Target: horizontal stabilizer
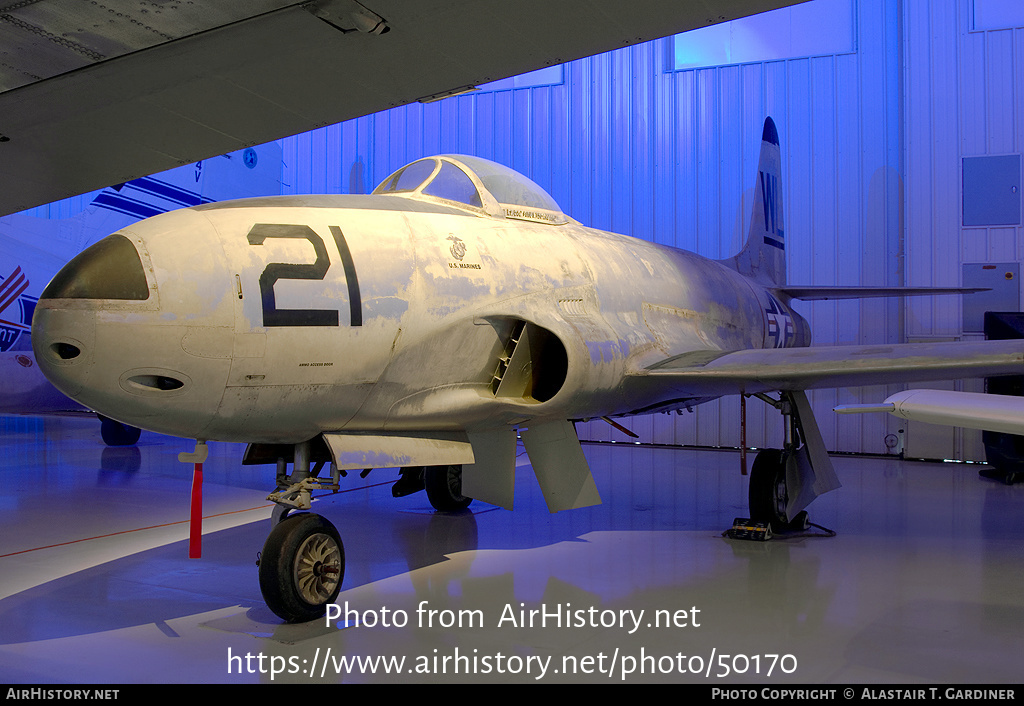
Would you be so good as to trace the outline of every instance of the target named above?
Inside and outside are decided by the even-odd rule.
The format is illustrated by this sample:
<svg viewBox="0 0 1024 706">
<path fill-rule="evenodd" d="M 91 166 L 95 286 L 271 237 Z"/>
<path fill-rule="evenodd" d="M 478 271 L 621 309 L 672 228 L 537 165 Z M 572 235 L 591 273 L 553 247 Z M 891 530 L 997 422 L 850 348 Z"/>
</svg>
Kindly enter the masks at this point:
<svg viewBox="0 0 1024 706">
<path fill-rule="evenodd" d="M 859 286 L 788 286 L 772 289 L 775 294 L 785 298 L 804 300 L 827 300 L 936 295 L 961 294 L 969 294 L 989 290 L 985 288 L 925 287 L 881 287 Z"/>
<path fill-rule="evenodd" d="M 781 390 L 793 390 L 998 376 L 1024 373 L 1024 340 L 944 342 L 882 345 L 831 346 L 776 349 L 758 349 L 724 352 L 713 359 L 696 362 L 688 355 L 669 358 L 634 374 L 638 377 L 647 377 L 663 391 L 673 392 L 679 397 L 700 397 Z"/>
</svg>

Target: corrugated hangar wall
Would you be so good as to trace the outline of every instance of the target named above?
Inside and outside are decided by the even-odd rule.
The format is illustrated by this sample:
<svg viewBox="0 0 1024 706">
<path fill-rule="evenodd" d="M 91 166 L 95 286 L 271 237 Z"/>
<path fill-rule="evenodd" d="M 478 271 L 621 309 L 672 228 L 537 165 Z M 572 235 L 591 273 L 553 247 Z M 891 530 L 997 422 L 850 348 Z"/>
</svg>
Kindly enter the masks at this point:
<svg viewBox="0 0 1024 706">
<path fill-rule="evenodd" d="M 820 13 L 809 21 L 796 19 L 762 48 L 748 49 L 738 28 L 732 41 L 755 55 L 706 66 L 686 55 L 687 37 L 659 40 L 578 61 L 437 103 L 409 105 L 284 140 L 285 190 L 291 193 L 366 193 L 394 169 L 423 155 L 451 152 L 481 155 L 512 166 L 548 189 L 565 211 L 582 223 L 688 249 L 713 258 L 730 256 L 741 246 L 749 221 L 762 121 L 770 114 L 778 125 L 783 151 L 789 282 L 820 285 L 959 285 L 961 261 L 1016 260 L 1020 228 L 960 228 L 960 159 L 962 155 L 1019 152 L 1024 121 L 1014 118 L 1021 101 L 1021 30 L 971 32 L 974 0 L 938 4 L 922 0 L 813 0 Z M 958 297 L 906 304 L 897 300 L 800 303 L 818 344 L 876 343 L 961 335 Z M 879 387 L 816 391 L 810 395 L 829 450 L 880 453 L 902 424 L 887 415 L 836 416 L 834 404 L 879 401 L 894 390 Z M 625 421 L 645 442 L 733 447 L 740 441 L 740 402 L 733 396 L 680 415 L 655 415 Z M 755 398 L 747 401 L 747 443 L 757 447 L 781 444 L 780 416 Z M 946 430 L 951 445 L 936 456 L 978 456 L 977 440 Z M 599 420 L 580 426 L 581 438 L 627 441 L 625 436 Z"/>
<path fill-rule="evenodd" d="M 978 327 L 968 325 L 966 311 L 979 307 L 971 299 L 986 296 L 984 308 L 1020 310 L 1019 269 L 1012 281 L 1005 278 L 1020 261 L 1020 153 L 1024 150 L 1024 4 L 1008 0 L 961 0 L 936 4 L 927 0 L 903 0 L 906 284 L 926 286 L 965 281 L 969 268 L 989 265 L 998 279 L 982 282 L 984 286 L 1003 286 L 1003 296 L 998 302 L 987 302 L 988 295 L 908 299 L 905 323 L 907 340 L 981 338 Z M 935 436 L 934 445 L 943 446 L 957 458 L 984 459 L 979 432 L 962 429 Z M 1013 202 L 1014 217 L 975 218 L 976 223 L 964 225 L 978 189 L 990 195 L 1000 193 Z M 987 170 L 990 160 L 1013 163 L 1016 181 L 1011 185 L 994 180 L 972 184 L 967 177 L 967 164 L 981 160 Z M 909 435 L 930 435 L 929 425 L 910 426 Z M 981 391 L 981 381 L 963 381 L 961 389 Z"/>
</svg>

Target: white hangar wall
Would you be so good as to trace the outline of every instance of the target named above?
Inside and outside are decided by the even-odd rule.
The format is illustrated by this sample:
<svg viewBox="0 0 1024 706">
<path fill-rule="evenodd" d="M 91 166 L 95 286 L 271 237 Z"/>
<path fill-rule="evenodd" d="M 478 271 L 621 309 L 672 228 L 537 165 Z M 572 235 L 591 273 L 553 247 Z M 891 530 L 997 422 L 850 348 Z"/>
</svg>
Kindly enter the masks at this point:
<svg viewBox="0 0 1024 706">
<path fill-rule="evenodd" d="M 1019 261 L 1021 235 L 1019 201 L 1016 224 L 965 226 L 962 221 L 962 161 L 981 156 L 1019 156 L 1024 148 L 1024 8 L 1018 3 L 995 0 L 965 0 L 938 4 L 923 0 L 904 0 L 906 88 L 907 277 L 909 285 L 957 280 L 963 263 Z M 960 302 L 946 298 L 914 301 L 909 304 L 907 334 L 912 337 L 953 337 L 961 335 Z"/>
<path fill-rule="evenodd" d="M 397 167 L 424 155 L 448 152 L 477 154 L 512 166 L 548 189 L 565 211 L 584 224 L 689 249 L 713 258 L 730 256 L 741 246 L 749 223 L 762 120 L 771 114 L 778 125 L 783 153 L 789 282 L 822 285 L 959 285 L 961 261 L 1016 260 L 1021 228 L 960 228 L 960 156 L 1019 152 L 1024 121 L 1019 120 L 1022 30 L 970 31 L 974 0 L 935 4 L 924 0 L 814 0 L 811 19 L 785 16 L 751 38 L 735 27 L 724 53 L 736 62 L 706 66 L 685 52 L 687 34 L 678 55 L 672 37 L 555 67 L 437 103 L 409 105 L 283 140 L 285 193 L 366 193 Z M 799 304 L 819 344 L 872 343 L 961 336 L 959 298 L 947 297 L 926 302 L 875 300 Z M 814 391 L 811 396 L 829 450 L 880 453 L 901 423 L 885 414 L 838 418 L 831 410 L 835 404 L 879 401 L 895 389 L 873 388 Z M 733 396 L 680 415 L 657 415 L 625 420 L 643 441 L 737 447 L 740 439 L 740 402 Z M 781 444 L 780 416 L 755 399 L 747 401 L 747 444 L 759 447 Z M 978 455 L 978 443 L 953 431 L 943 431 L 945 442 L 937 456 Z M 581 438 L 627 440 L 600 420 L 580 426 Z"/>
<path fill-rule="evenodd" d="M 983 286 L 1004 285 L 1001 300 L 983 308 L 1020 310 L 1020 270 L 1022 231 L 1020 217 L 1020 155 L 1024 148 L 1024 4 L 1010 0 L 961 0 L 939 3 L 922 0 L 902 0 L 904 82 L 905 200 L 906 284 L 926 286 L 959 281 L 968 286 L 965 270 L 995 264 L 997 281 L 982 281 Z M 969 298 L 941 297 L 909 300 L 907 304 L 906 331 L 907 340 L 937 340 L 982 338 L 979 327 L 968 322 L 966 313 L 973 305 Z M 964 225 L 977 189 L 1005 194 L 1015 213 L 1010 217 L 976 218 L 974 224 Z M 957 430 L 945 433 L 948 439 L 936 438 L 935 444 L 946 444 L 956 458 L 984 460 L 980 431 Z M 989 183 L 971 183 L 966 171 L 968 163 L 991 159 L 1014 165 L 1014 187 L 994 179 Z M 981 381 L 962 381 L 962 389 L 981 391 Z M 919 428 L 910 428 L 911 439 Z"/>
</svg>

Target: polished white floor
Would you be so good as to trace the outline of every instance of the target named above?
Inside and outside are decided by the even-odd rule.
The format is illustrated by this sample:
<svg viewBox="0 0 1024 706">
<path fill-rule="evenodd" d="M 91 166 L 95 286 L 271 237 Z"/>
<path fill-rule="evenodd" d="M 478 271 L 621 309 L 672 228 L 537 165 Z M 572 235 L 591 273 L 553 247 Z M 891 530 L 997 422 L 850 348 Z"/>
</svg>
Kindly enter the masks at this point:
<svg viewBox="0 0 1024 706">
<path fill-rule="evenodd" d="M 517 482 L 517 509 L 513 512 L 477 504 L 461 515 L 434 514 L 423 494 L 392 499 L 393 470 L 350 475 L 339 494 L 318 500 L 315 509 L 336 524 L 346 545 L 347 571 L 339 603 L 376 625 L 284 625 L 262 604 L 255 561 L 270 525 L 266 492 L 273 485 L 272 469 L 241 468 L 239 445 L 214 444 L 205 467 L 204 558 L 187 559 L 187 517 L 192 468 L 176 461 L 188 442 L 144 433 L 137 448 L 105 449 L 91 418 L 0 418 L 4 491 L 0 503 L 0 683 L 327 682 L 675 682 L 708 684 L 857 683 L 1019 683 L 1024 672 L 1024 489 L 978 478 L 977 466 L 838 457 L 834 461 L 844 487 L 811 505 L 811 521 L 835 529 L 836 537 L 806 536 L 755 543 L 722 538 L 734 517 L 745 515 L 746 486 L 736 452 L 656 449 L 628 445 L 584 446 L 605 504 L 549 516 L 524 458 Z M 572 624 L 520 625 L 520 611 L 572 611 Z M 353 657 L 394 660 L 346 667 L 340 660 Z M 658 627 L 654 619 L 668 614 L 677 624 Z"/>
</svg>

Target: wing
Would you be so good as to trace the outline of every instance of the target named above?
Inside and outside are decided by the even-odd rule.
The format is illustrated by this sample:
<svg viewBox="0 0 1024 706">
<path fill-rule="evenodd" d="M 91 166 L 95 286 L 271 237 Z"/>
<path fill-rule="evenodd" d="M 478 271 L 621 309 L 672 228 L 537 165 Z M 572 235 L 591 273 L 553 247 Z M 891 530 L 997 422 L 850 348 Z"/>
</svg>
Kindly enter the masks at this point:
<svg viewBox="0 0 1024 706">
<path fill-rule="evenodd" d="M 291 0 L 207 0 L 170 11 L 125 8 L 130 3 L 119 3 L 117 16 L 104 5 L 73 0 L 50 0 L 42 11 L 39 3 L 5 3 L 3 67 L 0 71 L 0 139 L 7 178 L 0 196 L 1 215 L 235 150 L 416 101 L 426 102 L 481 84 L 636 43 L 791 4 L 797 0 L 719 0 L 715 3 L 668 0 L 636 0 L 627 7 L 611 0 L 428 2 L 409 0 L 295 2 Z"/>
<path fill-rule="evenodd" d="M 731 394 L 787 390 L 797 390 L 994 376 L 1024 373 L 1024 340 L 924 343 L 888 345 L 816 347 L 690 353 L 666 359 L 633 374 L 650 379 L 659 389 L 675 391 L 679 396 L 708 397 Z"/>
</svg>

